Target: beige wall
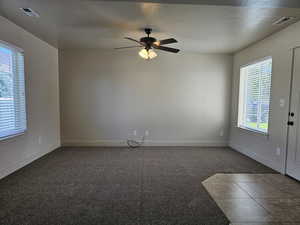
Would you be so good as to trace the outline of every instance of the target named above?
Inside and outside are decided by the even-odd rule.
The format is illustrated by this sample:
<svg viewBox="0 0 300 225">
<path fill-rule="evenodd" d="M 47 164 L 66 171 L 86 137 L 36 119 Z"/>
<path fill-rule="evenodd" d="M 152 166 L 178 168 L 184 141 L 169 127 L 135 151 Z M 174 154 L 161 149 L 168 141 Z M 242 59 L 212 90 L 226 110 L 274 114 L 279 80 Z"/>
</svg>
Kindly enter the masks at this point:
<svg viewBox="0 0 300 225">
<path fill-rule="evenodd" d="M 291 49 L 296 46 L 300 46 L 300 22 L 299 22 L 250 47 L 239 52 L 234 55 L 234 72 L 233 83 L 232 102 L 231 125 L 230 146 L 267 165 L 281 172 L 284 172 L 285 163 L 287 128 L 287 123 L 288 115 L 291 73 L 292 55 Z M 237 123 L 238 98 L 239 80 L 239 70 L 240 66 L 264 57 L 267 56 L 273 56 L 273 66 L 270 113 L 269 136 L 266 136 L 243 130 L 236 127 Z M 284 107 L 280 107 L 280 101 L 282 100 L 286 101 Z M 281 149 L 281 154 L 277 156 L 277 148 Z"/>
<path fill-rule="evenodd" d="M 28 129 L 25 134 L 9 139 L 0 141 L 0 178 L 1 178 L 60 146 L 59 113 L 59 100 L 58 77 L 58 50 L 54 48 L 7 20 L 0 16 L 0 25 L 1 29 L 0 36 L 0 40 L 10 43 L 23 49 L 25 56 L 25 70 L 26 92 Z"/>
<path fill-rule="evenodd" d="M 232 66 L 232 55 L 205 55 L 183 52 L 177 55 L 168 53 L 158 52 L 159 56 L 151 61 L 145 61 L 137 55 L 138 49 L 120 51 L 112 50 L 107 51 L 95 50 L 66 50 L 61 52 L 60 59 L 62 130 L 62 142 L 66 145 L 123 145 L 125 140 L 132 134 L 133 130 L 137 130 L 137 136 L 144 136 L 145 130 L 149 130 L 150 134 L 147 138 L 147 145 L 206 145 L 220 146 L 227 145 L 228 135 Z"/>
</svg>

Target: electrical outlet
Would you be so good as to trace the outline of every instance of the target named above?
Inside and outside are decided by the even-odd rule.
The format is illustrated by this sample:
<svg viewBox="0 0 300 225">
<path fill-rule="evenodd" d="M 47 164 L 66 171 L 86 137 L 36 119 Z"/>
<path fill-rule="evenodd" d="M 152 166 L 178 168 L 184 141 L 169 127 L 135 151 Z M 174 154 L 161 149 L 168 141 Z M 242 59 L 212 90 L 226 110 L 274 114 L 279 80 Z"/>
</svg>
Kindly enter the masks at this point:
<svg viewBox="0 0 300 225">
<path fill-rule="evenodd" d="M 149 136 L 149 131 L 147 130 L 145 130 L 145 136 Z"/>
<path fill-rule="evenodd" d="M 279 101 L 279 104 L 281 108 L 285 107 L 285 99 L 281 98 Z"/>
<path fill-rule="evenodd" d="M 220 131 L 220 137 L 223 137 L 224 135 L 224 130 L 222 128 Z"/>
<path fill-rule="evenodd" d="M 278 146 L 276 149 L 276 155 L 279 156 L 281 155 L 281 150 Z"/>
<path fill-rule="evenodd" d="M 38 144 L 42 144 L 42 136 L 39 136 L 38 139 Z"/>
<path fill-rule="evenodd" d="M 137 130 L 134 130 L 133 133 L 134 136 L 137 136 Z"/>
</svg>

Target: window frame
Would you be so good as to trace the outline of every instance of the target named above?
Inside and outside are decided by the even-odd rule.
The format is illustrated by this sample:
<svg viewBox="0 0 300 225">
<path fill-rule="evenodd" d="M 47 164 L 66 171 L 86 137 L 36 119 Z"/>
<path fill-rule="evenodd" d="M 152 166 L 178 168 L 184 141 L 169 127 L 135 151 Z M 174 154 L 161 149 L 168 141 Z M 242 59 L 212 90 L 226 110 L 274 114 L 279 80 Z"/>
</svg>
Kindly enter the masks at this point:
<svg viewBox="0 0 300 225">
<path fill-rule="evenodd" d="M 257 134 L 265 136 L 269 136 L 270 131 L 271 111 L 272 91 L 273 76 L 274 68 L 274 60 L 272 56 L 270 55 L 252 61 L 248 63 L 240 65 L 239 68 L 239 79 L 238 84 L 237 109 L 237 113 L 236 117 L 237 119 L 236 124 L 236 128 L 240 129 L 244 131 L 250 132 L 254 134 Z M 273 60 L 272 61 L 271 72 L 270 94 L 269 101 L 269 107 L 268 124 L 268 128 L 266 132 L 256 129 L 251 129 L 253 128 L 246 127 L 240 124 L 240 107 L 241 99 L 240 101 L 241 89 L 241 72 L 242 68 L 249 66 L 268 60 L 269 59 Z"/>
<path fill-rule="evenodd" d="M 27 120 L 27 103 L 26 99 L 27 99 L 26 91 L 26 87 L 25 70 L 25 57 L 24 50 L 12 44 L 2 40 L 0 40 L 0 47 L 2 47 L 8 49 L 12 51 L 21 53 L 23 56 L 23 68 L 24 92 L 24 98 L 25 116 L 25 129 L 21 130 L 18 132 L 12 133 L 14 132 L 7 132 L 7 135 L 5 136 L 0 137 L 0 141 L 3 141 L 9 139 L 14 138 L 18 136 L 24 135 L 28 129 Z"/>
</svg>

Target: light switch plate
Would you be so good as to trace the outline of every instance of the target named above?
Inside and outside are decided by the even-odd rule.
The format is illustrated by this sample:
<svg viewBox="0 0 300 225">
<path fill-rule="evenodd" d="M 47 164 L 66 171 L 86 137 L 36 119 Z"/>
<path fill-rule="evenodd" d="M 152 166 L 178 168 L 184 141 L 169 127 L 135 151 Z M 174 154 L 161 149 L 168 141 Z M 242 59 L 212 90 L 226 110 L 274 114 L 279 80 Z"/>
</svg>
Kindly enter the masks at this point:
<svg viewBox="0 0 300 225">
<path fill-rule="evenodd" d="M 285 99 L 281 98 L 279 102 L 280 107 L 282 107 L 282 109 L 285 105 Z"/>
</svg>

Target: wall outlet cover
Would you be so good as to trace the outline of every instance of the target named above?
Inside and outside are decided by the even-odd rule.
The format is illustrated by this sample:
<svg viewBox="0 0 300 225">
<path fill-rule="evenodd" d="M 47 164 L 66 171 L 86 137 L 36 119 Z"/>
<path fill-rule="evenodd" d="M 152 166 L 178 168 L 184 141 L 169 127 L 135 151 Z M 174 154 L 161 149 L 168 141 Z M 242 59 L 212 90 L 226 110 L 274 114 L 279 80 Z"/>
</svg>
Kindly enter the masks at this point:
<svg viewBox="0 0 300 225">
<path fill-rule="evenodd" d="M 279 155 L 281 154 L 281 150 L 278 146 L 276 149 L 276 155 L 280 156 Z"/>
<path fill-rule="evenodd" d="M 220 131 L 220 137 L 223 137 L 224 135 L 224 130 L 222 128 Z"/>
<path fill-rule="evenodd" d="M 285 99 L 281 98 L 279 102 L 280 107 L 282 107 L 282 109 L 285 105 Z"/>
<path fill-rule="evenodd" d="M 42 136 L 39 136 L 38 139 L 38 144 L 42 144 Z"/>
</svg>

